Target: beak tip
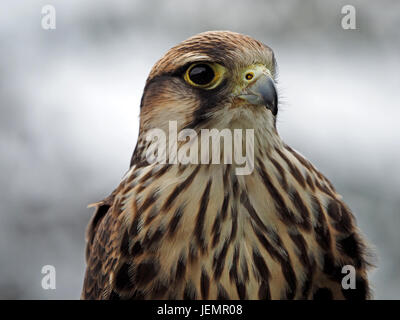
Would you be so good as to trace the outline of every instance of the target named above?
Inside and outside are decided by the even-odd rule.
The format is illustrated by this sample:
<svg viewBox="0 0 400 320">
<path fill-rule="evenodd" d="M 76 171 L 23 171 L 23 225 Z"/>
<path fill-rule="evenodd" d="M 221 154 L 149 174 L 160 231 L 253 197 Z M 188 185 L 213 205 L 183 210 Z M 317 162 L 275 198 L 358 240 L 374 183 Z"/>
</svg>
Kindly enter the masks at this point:
<svg viewBox="0 0 400 320">
<path fill-rule="evenodd" d="M 243 99 L 247 101 L 251 104 L 259 105 L 263 105 L 271 111 L 274 116 L 276 116 L 278 111 L 278 99 L 276 89 L 273 81 L 270 77 L 265 75 L 261 77 L 248 89 L 246 93 L 239 95 L 238 97 Z"/>
</svg>

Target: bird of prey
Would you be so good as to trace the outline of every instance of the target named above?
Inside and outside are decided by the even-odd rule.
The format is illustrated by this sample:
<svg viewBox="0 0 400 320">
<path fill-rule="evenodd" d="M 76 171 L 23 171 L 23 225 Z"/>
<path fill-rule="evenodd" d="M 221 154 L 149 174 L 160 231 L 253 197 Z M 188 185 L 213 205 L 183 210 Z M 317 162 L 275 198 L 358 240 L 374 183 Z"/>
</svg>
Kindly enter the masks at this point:
<svg viewBox="0 0 400 320">
<path fill-rule="evenodd" d="M 87 266 L 81 298 L 88 299 L 368 299 L 372 296 L 366 273 L 369 269 L 368 248 L 356 224 L 354 216 L 327 178 L 299 153 L 284 143 L 277 132 L 278 96 L 276 86 L 277 65 L 272 49 L 251 37 L 228 31 L 210 31 L 193 36 L 172 48 L 154 65 L 146 82 L 141 102 L 139 135 L 129 170 L 118 187 L 106 199 L 94 204 L 95 212 L 88 226 L 86 256 Z M 253 170 L 248 174 L 236 174 L 239 164 L 223 155 L 229 144 L 218 148 L 211 146 L 210 154 L 215 152 L 227 161 L 203 163 L 181 162 L 169 158 L 163 162 L 149 162 L 147 155 L 152 142 L 147 135 L 154 127 L 168 133 L 170 122 L 175 122 L 179 132 L 186 129 L 199 135 L 204 129 L 253 130 L 254 139 L 249 147 L 253 157 Z M 353 286 L 343 286 L 347 273 L 342 270 L 353 270 Z M 247 140 L 244 133 L 239 142 L 243 154 Z M 187 146 L 186 140 L 174 141 L 177 149 Z M 174 146 L 173 141 L 168 143 L 164 150 Z"/>
</svg>

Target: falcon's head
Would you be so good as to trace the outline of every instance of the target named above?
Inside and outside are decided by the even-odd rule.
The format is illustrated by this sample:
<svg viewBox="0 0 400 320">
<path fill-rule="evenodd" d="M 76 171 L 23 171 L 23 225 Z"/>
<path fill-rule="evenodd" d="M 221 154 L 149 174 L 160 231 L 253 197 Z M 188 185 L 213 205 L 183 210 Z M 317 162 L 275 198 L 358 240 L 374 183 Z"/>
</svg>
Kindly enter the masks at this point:
<svg viewBox="0 0 400 320">
<path fill-rule="evenodd" d="M 273 52 L 269 47 L 248 36 L 228 31 L 212 31 L 196 35 L 171 48 L 153 67 L 147 80 L 141 103 L 141 132 L 154 128 L 168 130 L 168 122 L 173 120 L 178 122 L 178 130 L 186 128 L 198 129 L 205 128 L 252 128 L 266 131 L 270 133 L 275 132 L 275 122 L 278 110 L 278 100 L 275 85 L 276 64 Z"/>
</svg>

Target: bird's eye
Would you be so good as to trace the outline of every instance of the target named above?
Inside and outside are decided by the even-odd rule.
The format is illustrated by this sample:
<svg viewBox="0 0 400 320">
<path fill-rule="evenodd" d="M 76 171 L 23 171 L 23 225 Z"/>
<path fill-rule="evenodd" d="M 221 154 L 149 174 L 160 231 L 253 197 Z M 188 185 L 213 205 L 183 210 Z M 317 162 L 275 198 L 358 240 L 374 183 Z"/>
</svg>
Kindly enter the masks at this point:
<svg viewBox="0 0 400 320">
<path fill-rule="evenodd" d="M 248 80 L 248 81 L 252 79 L 253 79 L 254 75 L 254 73 L 252 72 L 248 72 L 245 76 L 246 80 Z"/>
<path fill-rule="evenodd" d="M 222 66 L 216 64 L 204 63 L 197 63 L 190 66 L 185 73 L 184 78 L 186 82 L 193 86 L 207 89 L 211 89 L 215 87 L 220 81 L 222 74 Z"/>
</svg>

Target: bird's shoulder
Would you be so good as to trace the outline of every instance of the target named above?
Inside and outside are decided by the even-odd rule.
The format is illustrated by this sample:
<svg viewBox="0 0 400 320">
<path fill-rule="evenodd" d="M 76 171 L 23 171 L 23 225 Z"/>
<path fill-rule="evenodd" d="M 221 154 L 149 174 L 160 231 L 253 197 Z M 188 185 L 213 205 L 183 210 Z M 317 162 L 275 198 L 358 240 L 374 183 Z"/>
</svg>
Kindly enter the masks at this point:
<svg viewBox="0 0 400 320">
<path fill-rule="evenodd" d="M 86 260 L 87 266 L 82 294 L 82 297 L 86 299 L 98 299 L 107 298 L 112 292 L 112 284 L 110 281 L 110 275 L 120 260 L 120 253 L 121 235 L 123 235 L 122 229 L 126 228 L 121 216 L 122 210 L 122 201 L 127 189 L 128 179 L 123 179 L 117 188 L 108 196 L 102 200 L 89 205 L 90 208 L 94 208 L 94 212 L 88 224 L 86 231 Z"/>
</svg>

